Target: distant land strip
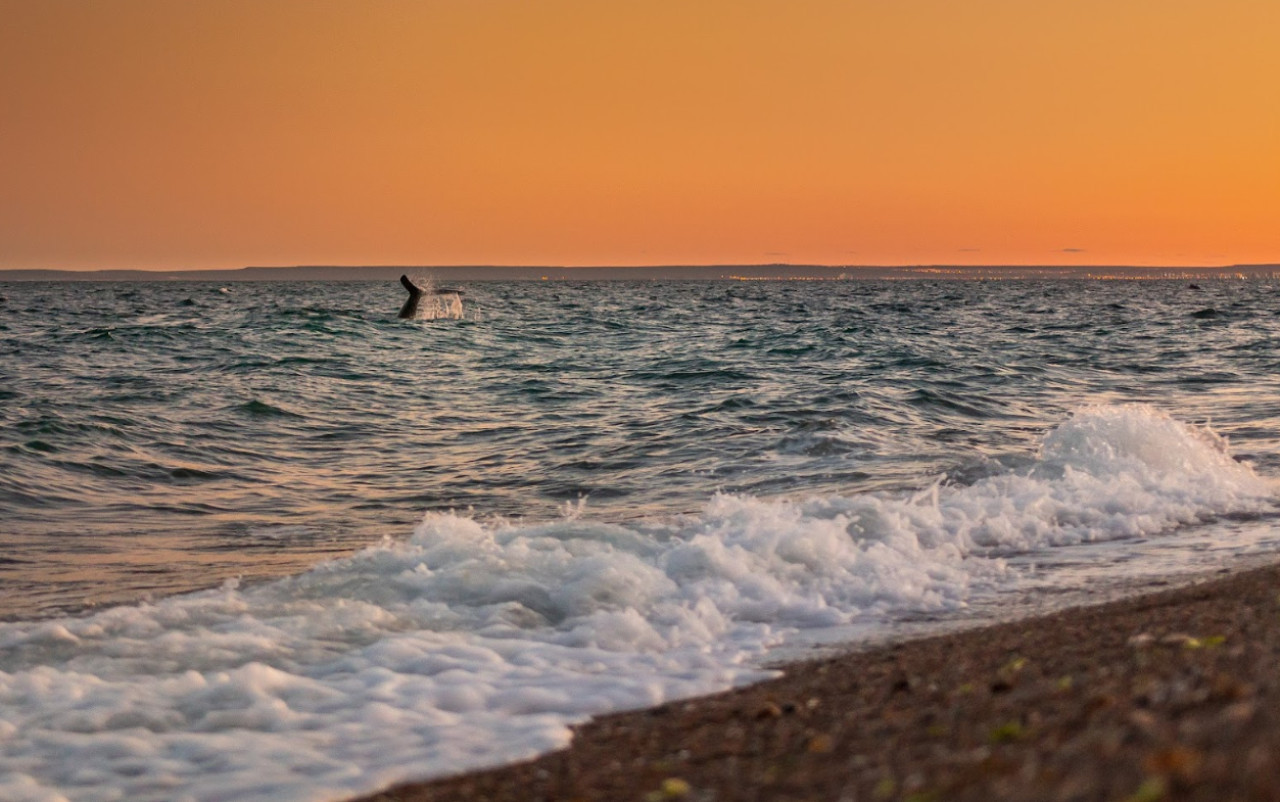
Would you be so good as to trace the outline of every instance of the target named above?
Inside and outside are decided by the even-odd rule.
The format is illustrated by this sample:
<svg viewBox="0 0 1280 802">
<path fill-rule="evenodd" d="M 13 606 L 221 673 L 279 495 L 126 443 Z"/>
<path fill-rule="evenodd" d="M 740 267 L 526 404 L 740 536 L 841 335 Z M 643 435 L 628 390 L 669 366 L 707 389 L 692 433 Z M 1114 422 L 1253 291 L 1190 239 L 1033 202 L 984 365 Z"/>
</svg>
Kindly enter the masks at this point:
<svg viewBox="0 0 1280 802">
<path fill-rule="evenodd" d="M 793 281 L 917 279 L 948 280 L 1071 279 L 1255 280 L 1280 278 L 1280 264 L 1239 265 L 1212 267 L 1069 266 L 841 266 L 768 264 L 764 265 L 719 265 L 615 267 L 465 266 L 331 266 L 247 267 L 239 269 L 189 270 L 142 270 L 122 269 L 87 271 L 32 269 L 0 270 L 0 282 L 39 281 L 53 282 L 160 281 L 229 282 L 250 281 L 395 281 L 402 274 L 448 281 L 525 281 L 690 280 Z"/>
</svg>

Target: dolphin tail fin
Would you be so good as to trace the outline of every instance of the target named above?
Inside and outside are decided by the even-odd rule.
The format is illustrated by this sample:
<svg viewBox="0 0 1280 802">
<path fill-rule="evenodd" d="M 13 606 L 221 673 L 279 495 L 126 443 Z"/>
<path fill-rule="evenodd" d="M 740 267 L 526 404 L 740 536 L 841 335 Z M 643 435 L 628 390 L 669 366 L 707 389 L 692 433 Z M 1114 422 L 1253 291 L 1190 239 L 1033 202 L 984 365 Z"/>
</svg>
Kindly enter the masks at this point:
<svg viewBox="0 0 1280 802">
<path fill-rule="evenodd" d="M 404 319 L 410 319 L 416 316 L 420 299 L 423 294 L 423 290 L 413 283 L 406 275 L 401 275 L 400 282 L 409 293 L 409 297 L 407 298 L 400 311 L 398 317 Z"/>
<path fill-rule="evenodd" d="M 413 283 L 405 274 L 400 277 L 400 282 L 405 289 L 410 293 L 411 297 L 416 298 L 422 294 L 422 289 Z"/>
</svg>

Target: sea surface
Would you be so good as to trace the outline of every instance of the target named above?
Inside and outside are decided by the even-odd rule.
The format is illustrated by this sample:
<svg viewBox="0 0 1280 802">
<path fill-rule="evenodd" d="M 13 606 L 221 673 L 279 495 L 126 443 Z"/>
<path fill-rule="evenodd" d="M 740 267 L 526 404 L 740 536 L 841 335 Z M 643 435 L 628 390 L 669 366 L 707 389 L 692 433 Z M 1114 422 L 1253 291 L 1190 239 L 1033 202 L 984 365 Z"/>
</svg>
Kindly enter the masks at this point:
<svg viewBox="0 0 1280 802">
<path fill-rule="evenodd" d="M 824 644 L 854 645 L 1140 591 L 1274 557 L 1280 546 L 1280 286 L 1261 281 L 926 281 L 469 283 L 413 321 L 395 318 L 405 293 L 394 283 L 6 283 L 0 295 L 0 800 L 337 800 L 400 782 L 508 762 L 566 744 L 571 723 L 598 713 L 707 692 L 768 677 L 772 663 Z"/>
</svg>

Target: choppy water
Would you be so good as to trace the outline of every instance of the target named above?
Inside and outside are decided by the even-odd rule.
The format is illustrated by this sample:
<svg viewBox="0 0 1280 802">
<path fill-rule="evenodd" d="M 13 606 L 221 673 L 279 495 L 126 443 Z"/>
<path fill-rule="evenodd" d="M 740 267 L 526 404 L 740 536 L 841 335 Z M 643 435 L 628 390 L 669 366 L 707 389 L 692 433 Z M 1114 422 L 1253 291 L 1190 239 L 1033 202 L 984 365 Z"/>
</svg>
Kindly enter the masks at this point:
<svg viewBox="0 0 1280 802">
<path fill-rule="evenodd" d="M 481 283 L 467 285 L 462 319 L 397 321 L 402 290 L 379 284 L 0 284 L 0 590 L 0 778 L 0 797 L 19 799 L 332 799 L 397 781 L 514 759 L 564 742 L 572 719 L 755 679 L 767 650 L 806 639 L 891 634 L 922 618 L 965 619 L 1018 599 L 1028 604 L 1110 586 L 1139 587 L 1277 549 L 1275 477 L 1280 470 L 1280 288 L 1263 282 L 1019 282 Z"/>
</svg>

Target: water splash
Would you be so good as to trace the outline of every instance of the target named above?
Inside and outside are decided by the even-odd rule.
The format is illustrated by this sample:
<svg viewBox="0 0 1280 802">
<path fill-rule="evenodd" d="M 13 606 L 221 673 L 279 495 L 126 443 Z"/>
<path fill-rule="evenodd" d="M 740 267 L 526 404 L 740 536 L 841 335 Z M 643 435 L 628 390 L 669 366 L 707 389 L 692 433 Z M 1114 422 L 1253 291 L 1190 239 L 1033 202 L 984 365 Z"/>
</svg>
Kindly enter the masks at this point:
<svg viewBox="0 0 1280 802">
<path fill-rule="evenodd" d="M 1229 516 L 1270 515 L 1275 511 L 1275 483 L 1230 457 L 1223 439 L 1146 405 L 1082 407 L 1047 435 L 1029 466 L 958 485 L 935 482 L 922 491 L 822 495 L 795 501 L 722 494 L 709 499 L 699 513 L 614 524 L 588 517 L 584 499 L 566 503 L 560 520 L 486 523 L 470 515 L 427 513 L 406 541 L 391 540 L 289 577 L 51 620 L 0 624 L 0 800 L 173 800 L 265 799 L 316 802 L 341 799 L 399 782 L 526 758 L 567 744 L 572 724 L 590 715 L 714 691 L 767 676 L 759 666 L 770 650 L 803 634 L 858 627 L 866 635 L 891 631 L 902 618 L 956 614 L 972 605 L 1005 610 L 1029 572 L 1040 592 L 1077 591 L 1082 571 L 1069 561 L 1065 573 L 1010 570 L 1010 562 L 1030 552 L 1071 554 L 1082 544 L 1118 544 L 1086 568 L 1095 586 L 1108 563 L 1113 576 L 1131 574 L 1124 543 L 1172 540 Z"/>
<path fill-rule="evenodd" d="M 423 293 L 413 320 L 431 320 L 444 319 L 461 320 L 465 319 L 463 303 L 460 291 L 449 288 L 437 288 L 433 278 L 428 277 L 414 281 Z"/>
</svg>

